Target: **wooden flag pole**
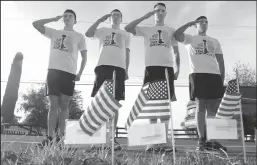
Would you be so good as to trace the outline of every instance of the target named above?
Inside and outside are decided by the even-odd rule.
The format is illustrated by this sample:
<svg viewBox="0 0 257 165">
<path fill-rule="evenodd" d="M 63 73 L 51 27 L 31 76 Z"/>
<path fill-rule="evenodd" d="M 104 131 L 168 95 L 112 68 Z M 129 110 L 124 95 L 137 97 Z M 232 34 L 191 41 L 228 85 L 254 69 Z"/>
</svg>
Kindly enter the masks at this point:
<svg viewBox="0 0 257 165">
<path fill-rule="evenodd" d="M 242 117 L 243 113 L 242 111 L 241 98 L 239 101 L 240 115 L 241 132 L 242 141 L 243 149 L 244 159 L 244 163 L 246 163 L 246 156 L 245 141 L 244 131 L 243 122 L 243 115 Z M 238 93 L 240 93 L 239 84 L 238 72 L 236 69 L 236 73 L 237 85 Z"/>
<path fill-rule="evenodd" d="M 167 83 L 168 94 L 169 104 L 170 111 L 171 127 L 171 135 L 172 139 L 173 155 L 173 159 L 174 165 L 176 164 L 176 159 L 175 146 L 175 142 L 173 128 L 173 121 L 172 114 L 171 101 L 170 90 L 169 81 L 169 77 L 167 67 L 165 70 L 165 75 Z"/>
<path fill-rule="evenodd" d="M 112 165 L 114 165 L 115 164 L 114 159 L 114 140 L 115 132 L 114 134 L 115 129 L 114 131 L 115 120 L 114 117 L 116 116 L 113 116 L 112 120 L 112 124 L 111 129 L 112 127 L 111 131 L 112 137 L 112 147 L 111 148 L 112 152 L 111 150 L 112 154 Z M 116 73 L 114 70 L 113 75 L 113 94 L 114 98 L 115 98 L 116 80 L 115 82 L 116 78 Z"/>
</svg>

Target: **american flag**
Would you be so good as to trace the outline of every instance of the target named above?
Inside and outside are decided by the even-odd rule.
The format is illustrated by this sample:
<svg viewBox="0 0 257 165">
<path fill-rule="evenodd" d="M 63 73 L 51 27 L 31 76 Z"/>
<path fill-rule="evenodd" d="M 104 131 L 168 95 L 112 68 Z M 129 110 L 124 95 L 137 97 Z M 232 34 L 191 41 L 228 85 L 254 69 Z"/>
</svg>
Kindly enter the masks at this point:
<svg viewBox="0 0 257 165">
<path fill-rule="evenodd" d="M 192 101 L 190 100 L 187 105 L 187 113 L 191 115 L 195 115 L 196 105 L 195 101 Z"/>
<path fill-rule="evenodd" d="M 216 118 L 229 119 L 230 119 L 234 116 L 233 115 L 241 113 L 240 112 L 240 107 L 239 102 L 241 98 L 241 94 L 239 92 L 239 88 L 237 83 L 237 79 L 233 79 L 228 82 L 228 86 L 227 86 L 226 90 L 219 107 L 216 116 Z"/>
<path fill-rule="evenodd" d="M 79 123 L 82 130 L 87 134 L 91 136 L 98 130 L 99 130 L 104 123 L 110 118 L 112 118 L 113 115 L 117 115 L 117 112 L 121 105 L 114 97 L 113 94 L 113 80 L 106 80 L 102 85 L 101 87 L 91 102 L 87 109 L 82 115 L 79 120 Z"/>
<path fill-rule="evenodd" d="M 170 105 L 169 107 L 170 102 L 168 96 L 167 80 L 163 80 L 161 81 L 157 81 L 150 83 L 146 83 L 142 88 L 128 117 L 126 125 L 126 129 L 128 129 L 132 124 L 134 120 L 139 119 L 155 119 L 159 118 L 164 119 L 169 119 L 170 115 Z"/>
</svg>

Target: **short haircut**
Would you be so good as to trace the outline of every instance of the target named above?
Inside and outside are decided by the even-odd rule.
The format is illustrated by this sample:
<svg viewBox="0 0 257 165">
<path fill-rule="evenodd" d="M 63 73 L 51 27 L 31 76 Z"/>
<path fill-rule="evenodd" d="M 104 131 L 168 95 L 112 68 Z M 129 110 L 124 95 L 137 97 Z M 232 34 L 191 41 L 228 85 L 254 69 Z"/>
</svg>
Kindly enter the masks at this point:
<svg viewBox="0 0 257 165">
<path fill-rule="evenodd" d="M 111 11 L 111 13 L 114 12 L 119 12 L 121 14 L 121 18 L 122 18 L 122 14 L 120 10 L 119 9 L 115 9 Z"/>
<path fill-rule="evenodd" d="M 199 17 L 195 20 L 206 19 L 208 18 L 205 16 L 201 16 Z"/>
<path fill-rule="evenodd" d="M 64 11 L 64 15 L 66 13 L 70 13 L 74 15 L 75 21 L 76 19 L 76 14 L 73 10 L 69 9 L 68 9 Z"/>
<path fill-rule="evenodd" d="M 159 5 L 165 7 L 166 10 L 166 5 L 163 3 L 158 3 L 154 5 L 154 9 Z"/>
</svg>

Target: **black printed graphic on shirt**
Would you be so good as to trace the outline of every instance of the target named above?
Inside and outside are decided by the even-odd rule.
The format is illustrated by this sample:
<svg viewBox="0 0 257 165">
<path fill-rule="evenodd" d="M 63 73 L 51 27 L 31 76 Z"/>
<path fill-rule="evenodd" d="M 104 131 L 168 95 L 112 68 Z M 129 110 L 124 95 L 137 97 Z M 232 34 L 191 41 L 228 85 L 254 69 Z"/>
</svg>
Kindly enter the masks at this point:
<svg viewBox="0 0 257 165">
<path fill-rule="evenodd" d="M 122 38 L 121 34 L 113 32 L 112 33 L 106 36 L 103 41 L 103 45 L 104 47 L 106 46 L 110 46 L 121 47 L 122 43 L 121 45 L 121 36 Z"/>
<path fill-rule="evenodd" d="M 57 38 L 54 42 L 54 44 L 53 49 L 57 49 L 63 51 L 68 52 L 68 48 L 66 42 L 67 44 L 67 36 L 66 35 L 62 35 L 61 38 Z"/>
<path fill-rule="evenodd" d="M 208 40 L 204 39 L 203 39 L 201 43 L 197 44 L 195 47 L 195 55 L 208 55 L 214 57 L 214 52 L 213 54 L 214 50 L 214 43 Z"/>
<path fill-rule="evenodd" d="M 150 47 L 156 46 L 160 46 L 169 47 L 169 37 L 167 32 L 161 30 L 157 30 L 157 32 L 150 37 Z"/>
</svg>

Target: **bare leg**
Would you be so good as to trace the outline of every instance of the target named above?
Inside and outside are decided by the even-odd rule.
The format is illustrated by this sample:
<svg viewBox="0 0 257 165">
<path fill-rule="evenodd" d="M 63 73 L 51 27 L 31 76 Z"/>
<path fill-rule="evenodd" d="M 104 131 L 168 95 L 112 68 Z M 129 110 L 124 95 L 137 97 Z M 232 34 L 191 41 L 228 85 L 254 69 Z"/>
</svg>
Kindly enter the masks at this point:
<svg viewBox="0 0 257 165">
<path fill-rule="evenodd" d="M 59 96 L 50 95 L 49 97 L 50 103 L 50 108 L 48 114 L 48 136 L 53 137 L 57 123 L 57 118 L 58 112 L 60 108 L 59 102 L 60 98 Z"/>
<path fill-rule="evenodd" d="M 218 109 L 221 102 L 221 99 L 208 99 L 210 100 L 206 100 L 207 117 L 207 118 L 211 118 L 215 117 L 216 114 Z"/>
<path fill-rule="evenodd" d="M 205 138 L 205 124 L 206 126 L 205 118 L 206 114 L 205 107 L 205 101 L 204 99 L 200 99 L 196 98 L 196 112 L 195 116 L 197 129 L 199 137 L 200 138 Z"/>
<path fill-rule="evenodd" d="M 69 118 L 69 108 L 70 96 L 65 95 L 61 95 L 60 101 L 60 105 L 61 109 L 59 117 L 59 134 L 61 137 L 64 136 L 65 122 L 65 120 Z"/>
<path fill-rule="evenodd" d="M 208 99 L 210 100 L 206 100 L 207 117 L 208 118 L 214 118 L 216 114 L 218 109 L 221 102 L 221 99 Z M 221 148 L 226 151 L 227 150 L 226 147 L 224 147 L 220 142 L 219 144 L 216 140 L 210 139 L 212 140 L 208 140 L 208 142 L 212 142 L 211 145 L 212 143 L 212 148 L 217 149 Z M 206 138 L 207 136 L 207 130 L 205 127 L 206 133 Z"/>
</svg>

